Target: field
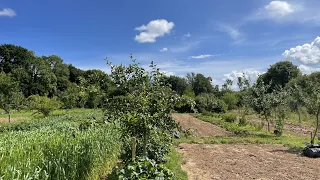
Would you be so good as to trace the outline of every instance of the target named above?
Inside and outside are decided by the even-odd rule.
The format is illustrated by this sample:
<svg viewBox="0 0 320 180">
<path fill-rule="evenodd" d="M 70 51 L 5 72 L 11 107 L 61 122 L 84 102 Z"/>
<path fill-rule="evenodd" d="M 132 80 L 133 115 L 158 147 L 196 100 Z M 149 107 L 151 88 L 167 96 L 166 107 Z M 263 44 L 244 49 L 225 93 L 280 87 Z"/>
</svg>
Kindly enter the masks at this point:
<svg viewBox="0 0 320 180">
<path fill-rule="evenodd" d="M 112 125 L 100 124 L 99 121 L 103 119 L 103 113 L 99 110 L 81 110 L 62 111 L 56 111 L 53 116 L 46 118 L 39 117 L 31 119 L 30 113 L 18 113 L 13 116 L 19 117 L 23 117 L 28 120 L 0 124 L 0 130 L 1 134 L 0 139 L 0 177 L 5 180 L 18 179 L 98 179 L 108 174 L 115 165 L 119 154 L 121 145 L 119 140 L 120 134 Z"/>
<path fill-rule="evenodd" d="M 183 129 L 189 129 L 193 127 L 194 134 L 184 137 L 176 141 L 176 147 L 182 156 L 182 169 L 186 171 L 190 180 L 205 179 L 317 179 L 320 169 L 320 159 L 311 159 L 301 155 L 301 151 L 304 146 L 304 142 L 310 141 L 303 132 L 291 132 L 291 129 L 286 129 L 285 134 L 279 137 L 267 132 L 263 129 L 256 129 L 253 125 L 239 126 L 234 123 L 225 122 L 216 114 L 192 114 L 201 119 L 198 119 L 187 114 L 174 114 L 173 117 L 179 122 Z M 215 129 L 211 126 L 218 130 L 216 134 L 212 132 L 209 133 L 206 131 Z M 305 126 L 291 122 L 290 123 L 300 128 Z M 221 129 L 224 129 L 225 133 L 221 133 Z M 192 119 L 192 124 L 190 127 L 190 119 Z M 211 123 L 207 125 L 204 121 Z M 193 124 L 199 124 L 194 127 Z"/>
</svg>

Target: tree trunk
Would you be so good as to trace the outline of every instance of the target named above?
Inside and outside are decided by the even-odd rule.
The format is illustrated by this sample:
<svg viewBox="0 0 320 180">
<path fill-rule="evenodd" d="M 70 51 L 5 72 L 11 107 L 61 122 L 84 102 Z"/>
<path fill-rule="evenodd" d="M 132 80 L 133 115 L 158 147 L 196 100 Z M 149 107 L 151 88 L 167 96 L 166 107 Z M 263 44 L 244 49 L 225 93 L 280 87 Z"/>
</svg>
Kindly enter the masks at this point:
<svg viewBox="0 0 320 180">
<path fill-rule="evenodd" d="M 132 150 L 132 161 L 134 162 L 135 161 L 136 153 L 136 137 L 132 137 L 132 148 L 131 146 Z"/>
<path fill-rule="evenodd" d="M 11 121 L 11 115 L 9 111 L 8 116 L 8 120 L 10 124 Z"/>
<path fill-rule="evenodd" d="M 297 107 L 297 112 L 299 120 L 300 125 L 302 123 L 301 120 L 301 116 L 300 109 L 301 108 Z"/>
<path fill-rule="evenodd" d="M 318 129 L 319 125 L 319 121 L 320 107 L 318 107 L 318 110 L 316 116 L 316 128 L 311 141 L 312 146 L 314 144 L 314 140 L 317 134 Z"/>
<path fill-rule="evenodd" d="M 267 129 L 269 133 L 270 131 L 270 123 L 266 115 L 265 114 L 265 118 L 267 122 Z"/>
</svg>

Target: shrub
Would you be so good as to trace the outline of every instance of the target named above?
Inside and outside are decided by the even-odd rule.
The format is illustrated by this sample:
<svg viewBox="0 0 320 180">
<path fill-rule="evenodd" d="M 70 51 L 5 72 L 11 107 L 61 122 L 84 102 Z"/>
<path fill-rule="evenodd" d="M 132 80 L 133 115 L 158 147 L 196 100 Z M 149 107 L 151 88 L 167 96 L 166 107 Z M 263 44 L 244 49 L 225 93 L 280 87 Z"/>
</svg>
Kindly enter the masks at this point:
<svg viewBox="0 0 320 180">
<path fill-rule="evenodd" d="M 216 97 L 212 94 L 201 94 L 197 96 L 195 100 L 196 102 L 196 107 L 198 110 L 198 111 L 202 113 L 207 111 L 210 112 L 222 113 L 226 112 L 227 108 L 227 106 L 224 101 L 216 99 Z"/>
<path fill-rule="evenodd" d="M 28 99 L 29 108 L 32 110 L 36 110 L 37 112 L 42 114 L 46 117 L 54 110 L 58 109 L 61 107 L 61 103 L 57 100 L 54 98 L 50 98 L 37 95 L 31 95 L 33 96 L 29 96 Z"/>
<path fill-rule="evenodd" d="M 149 179 L 161 179 L 172 180 L 174 176 L 172 172 L 161 164 L 157 164 L 154 160 L 147 158 L 139 158 L 134 162 L 130 162 L 126 164 L 123 168 L 121 168 L 117 166 L 112 172 L 109 176 L 108 179 L 115 180 L 119 180 L 128 179 L 132 180 Z"/>
<path fill-rule="evenodd" d="M 239 100 L 238 96 L 233 92 L 226 92 L 223 96 L 222 98 L 225 103 L 226 103 L 228 107 L 228 111 L 229 110 L 235 109 Z"/>
<path fill-rule="evenodd" d="M 223 113 L 222 118 L 225 122 L 231 123 L 233 123 L 237 120 L 237 116 L 233 114 L 224 114 Z"/>
</svg>

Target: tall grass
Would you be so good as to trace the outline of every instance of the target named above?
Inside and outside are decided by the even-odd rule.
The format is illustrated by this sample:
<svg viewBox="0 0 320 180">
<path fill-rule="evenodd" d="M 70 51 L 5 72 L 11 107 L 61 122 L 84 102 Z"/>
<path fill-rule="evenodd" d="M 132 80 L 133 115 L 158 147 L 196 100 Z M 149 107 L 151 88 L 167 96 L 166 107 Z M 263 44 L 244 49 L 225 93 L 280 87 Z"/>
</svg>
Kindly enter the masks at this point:
<svg viewBox="0 0 320 180">
<path fill-rule="evenodd" d="M 96 114 L 87 114 L 57 117 L 40 121 L 28 122 L 21 126 L 22 128 L 16 128 L 19 124 L 12 125 L 0 134 L 0 179 L 80 179 L 99 179 L 101 176 L 106 175 L 116 162 L 121 148 L 120 139 L 120 135 L 118 131 L 110 125 L 101 124 L 97 125 L 90 125 L 84 129 L 78 127 L 84 122 L 93 122 L 96 118 L 101 116 L 101 114 Z"/>
</svg>

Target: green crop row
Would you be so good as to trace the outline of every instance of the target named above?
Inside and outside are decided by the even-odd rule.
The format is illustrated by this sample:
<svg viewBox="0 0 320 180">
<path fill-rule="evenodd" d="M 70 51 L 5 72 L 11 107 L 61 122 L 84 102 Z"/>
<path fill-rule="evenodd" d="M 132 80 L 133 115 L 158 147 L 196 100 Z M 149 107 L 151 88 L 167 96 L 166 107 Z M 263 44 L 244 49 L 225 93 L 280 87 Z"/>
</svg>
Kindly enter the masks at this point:
<svg viewBox="0 0 320 180">
<path fill-rule="evenodd" d="M 69 179 L 98 179 L 102 176 L 107 174 L 117 161 L 117 158 L 121 150 L 120 135 L 118 131 L 110 125 L 102 124 L 91 124 L 84 129 L 79 128 L 85 122 L 94 122 L 100 115 L 100 113 L 94 114 L 88 114 L 56 117 L 32 122 L 24 122 L 23 125 L 15 124 L 8 126 L 2 126 L 8 129 L 0 134 L 0 179 Z"/>
</svg>

